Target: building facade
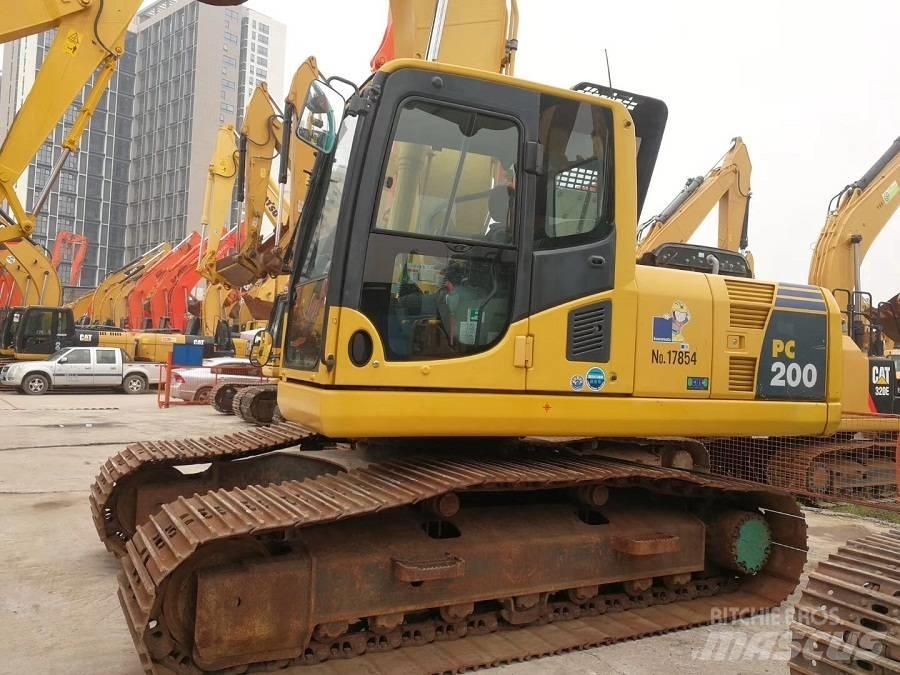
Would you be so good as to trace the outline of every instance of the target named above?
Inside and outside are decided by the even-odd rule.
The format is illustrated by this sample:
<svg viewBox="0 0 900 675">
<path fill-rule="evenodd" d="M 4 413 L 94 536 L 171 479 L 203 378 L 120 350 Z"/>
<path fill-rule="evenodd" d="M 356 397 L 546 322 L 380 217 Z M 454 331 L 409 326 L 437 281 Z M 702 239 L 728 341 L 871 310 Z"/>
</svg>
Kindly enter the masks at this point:
<svg viewBox="0 0 900 675">
<path fill-rule="evenodd" d="M 133 26 L 137 34 L 134 127 L 126 240 L 126 258 L 135 258 L 163 241 L 177 242 L 190 232 L 200 230 L 208 168 L 218 128 L 225 123 L 240 125 L 240 115 L 257 82 L 267 81 L 276 100 L 283 99 L 285 26 L 248 8 L 218 8 L 186 0 L 159 0 L 140 12 Z"/>
<path fill-rule="evenodd" d="M 80 150 L 68 158 L 37 220 L 33 240 L 51 250 L 58 232 L 69 231 L 84 235 L 90 244 L 80 281 L 80 286 L 95 286 L 111 271 L 121 267 L 125 261 L 125 241 L 132 134 L 133 103 L 136 60 L 136 35 L 128 33 L 125 52 L 109 87 L 81 141 Z M 0 134 L 5 138 L 19 108 L 29 93 L 56 32 L 49 31 L 4 45 L 3 68 L 4 76 L 0 90 Z M 53 133 L 44 143 L 17 183 L 17 192 L 25 208 L 31 211 L 37 198 L 47 183 L 53 166 L 62 153 L 62 143 L 76 118 L 85 97 L 93 85 L 93 79 L 57 124 Z M 64 260 L 59 269 L 60 277 L 68 280 L 69 262 Z"/>
</svg>

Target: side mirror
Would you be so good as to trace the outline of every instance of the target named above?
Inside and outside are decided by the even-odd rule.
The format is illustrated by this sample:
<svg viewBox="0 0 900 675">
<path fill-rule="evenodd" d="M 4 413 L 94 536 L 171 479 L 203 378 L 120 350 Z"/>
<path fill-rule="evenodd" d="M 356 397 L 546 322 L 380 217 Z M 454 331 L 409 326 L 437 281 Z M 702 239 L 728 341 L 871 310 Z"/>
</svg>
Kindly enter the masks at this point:
<svg viewBox="0 0 900 675">
<path fill-rule="evenodd" d="M 310 83 L 303 106 L 300 110 L 295 133 L 299 139 L 322 152 L 328 153 L 332 151 L 336 143 L 338 132 L 343 118 L 346 101 L 338 92 L 326 83 L 320 80 L 316 80 Z"/>
<path fill-rule="evenodd" d="M 59 359 L 58 363 L 63 364 L 64 364 L 68 363 L 68 359 L 67 357 L 63 357 Z"/>
<path fill-rule="evenodd" d="M 258 332 L 254 337 L 250 347 L 249 358 L 251 364 L 255 366 L 260 367 L 267 365 L 271 360 L 274 348 L 274 339 L 272 333 L 267 329 Z"/>
</svg>

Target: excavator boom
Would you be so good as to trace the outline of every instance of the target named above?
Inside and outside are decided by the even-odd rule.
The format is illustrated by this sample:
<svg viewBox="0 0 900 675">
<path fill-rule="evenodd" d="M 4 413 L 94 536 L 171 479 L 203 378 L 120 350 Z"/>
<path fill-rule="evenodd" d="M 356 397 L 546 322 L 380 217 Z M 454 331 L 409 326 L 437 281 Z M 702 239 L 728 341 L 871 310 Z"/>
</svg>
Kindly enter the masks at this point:
<svg viewBox="0 0 900 675">
<path fill-rule="evenodd" d="M 751 165 L 748 150 L 740 137 L 735 137 L 730 148 L 717 165 L 704 176 L 689 179 L 680 193 L 659 215 L 653 217 L 639 228 L 639 236 L 643 235 L 637 246 L 638 257 L 654 251 L 665 243 L 686 243 L 699 227 L 707 215 L 718 205 L 718 247 L 730 251 L 744 251 L 748 244 L 748 220 L 750 191 Z"/>
<path fill-rule="evenodd" d="M 25 237 L 17 240 L 7 240 L 0 248 L 0 253 L 8 264 L 11 258 L 15 262 L 7 266 L 9 270 L 16 269 L 13 274 L 25 304 L 59 305 L 62 301 L 63 295 L 62 286 L 54 264 L 51 258 L 47 256 L 45 250 Z"/>
<path fill-rule="evenodd" d="M 70 105 L 80 94 L 83 88 L 97 69 L 103 67 L 65 144 L 67 152 L 74 151 L 82 133 L 110 81 L 118 60 L 123 53 L 127 28 L 141 4 L 141 0 L 44 0 L 10 3 L 4 9 L 0 42 L 7 42 L 54 28 L 57 34 L 44 60 L 33 87 L 16 115 L 0 151 L 0 201 L 7 201 L 12 213 L 0 213 L 5 222 L 0 232 L 0 241 L 30 236 L 34 229 L 34 206 L 29 213 L 18 197 L 15 186 L 27 166 Z"/>
<path fill-rule="evenodd" d="M 831 200 L 826 221 L 817 241 L 810 266 L 809 283 L 823 286 L 833 291 L 842 289 L 836 296 L 841 309 L 846 311 L 850 294 L 861 291 L 859 279 L 859 268 L 877 237 L 900 205 L 900 136 L 873 165 L 861 179 L 845 187 Z"/>
<path fill-rule="evenodd" d="M 52 266 L 58 271 L 63 262 L 68 262 L 70 266 L 68 281 L 68 286 L 79 286 L 81 274 L 88 251 L 89 241 L 85 236 L 68 231 L 61 231 L 57 235 L 51 257 Z"/>
<path fill-rule="evenodd" d="M 146 272 L 137 282 L 127 297 L 129 322 L 129 326 L 134 329 L 153 328 L 163 328 L 160 324 L 160 316 L 153 315 L 151 300 L 156 294 L 163 294 L 174 282 L 173 271 L 177 269 L 188 259 L 192 262 L 196 260 L 197 250 L 200 240 L 200 235 L 196 232 L 192 232 L 155 265 Z"/>
</svg>

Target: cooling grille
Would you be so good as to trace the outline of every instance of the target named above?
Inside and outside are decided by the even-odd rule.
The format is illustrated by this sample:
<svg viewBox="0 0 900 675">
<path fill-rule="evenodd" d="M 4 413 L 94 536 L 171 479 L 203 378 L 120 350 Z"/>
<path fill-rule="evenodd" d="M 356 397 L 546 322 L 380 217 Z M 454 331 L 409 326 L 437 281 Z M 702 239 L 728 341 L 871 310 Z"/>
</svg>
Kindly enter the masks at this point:
<svg viewBox="0 0 900 675">
<path fill-rule="evenodd" d="M 604 301 L 574 310 L 568 314 L 568 326 L 567 359 L 573 361 L 588 361 L 605 362 L 609 361 L 610 341 L 609 331 L 611 324 L 611 301 Z"/>
<path fill-rule="evenodd" d="M 753 392 L 757 359 L 752 357 L 732 356 L 729 360 L 729 390 L 735 392 Z"/>
<path fill-rule="evenodd" d="M 747 282 L 734 279 L 724 279 L 730 302 L 730 317 L 729 322 L 731 327 L 757 329 L 762 330 L 765 326 L 771 306 L 774 300 L 775 286 L 770 284 Z"/>
</svg>

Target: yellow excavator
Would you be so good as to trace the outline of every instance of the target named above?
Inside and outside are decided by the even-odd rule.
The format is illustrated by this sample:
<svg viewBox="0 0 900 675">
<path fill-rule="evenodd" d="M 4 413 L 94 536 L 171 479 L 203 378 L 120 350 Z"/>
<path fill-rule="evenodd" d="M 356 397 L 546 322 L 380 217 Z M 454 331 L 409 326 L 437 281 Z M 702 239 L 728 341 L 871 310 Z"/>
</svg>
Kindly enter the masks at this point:
<svg viewBox="0 0 900 675">
<path fill-rule="evenodd" d="M 41 247 L 31 241 L 37 215 L 45 203 L 66 161 L 78 148 L 85 129 L 106 91 L 122 54 L 128 26 L 140 6 L 140 0 L 82 0 L 75 2 L 52 0 L 46 2 L 24 2 L 4 9 L 4 20 L 0 24 L 0 44 L 53 29 L 57 32 L 30 92 L 13 120 L 0 151 L 0 202 L 8 203 L 9 211 L 0 209 L 0 253 L 14 257 L 25 274 L 19 288 L 29 298 L 33 289 L 39 289 L 37 304 L 58 308 L 62 301 L 62 286 L 55 269 Z M 78 97 L 93 75 L 94 83 L 62 145 L 62 151 L 29 211 L 21 201 L 16 186 L 26 168 L 72 102 Z"/>
<path fill-rule="evenodd" d="M 749 202 L 751 195 L 751 164 L 747 148 L 741 137 L 735 137 L 727 152 L 706 175 L 688 179 L 684 187 L 660 214 L 654 216 L 638 228 L 637 257 L 652 265 L 654 257 L 671 255 L 680 248 L 670 245 L 687 243 L 713 208 L 718 207 L 718 247 L 725 250 L 741 252 L 747 264 L 729 272 L 741 276 L 753 275 L 753 259 L 748 249 Z M 716 261 L 714 257 L 708 261 L 698 261 L 710 272 Z"/>
<path fill-rule="evenodd" d="M 824 286 L 833 291 L 847 322 L 846 332 L 865 350 L 878 339 L 867 316 L 868 309 L 874 307 L 872 297 L 861 288 L 860 269 L 869 250 L 900 204 L 900 137 L 893 143 L 861 178 L 842 189 L 830 202 L 825 224 L 816 243 L 809 270 L 809 282 Z"/>
<path fill-rule="evenodd" d="M 636 264 L 634 253 L 637 219 L 652 171 L 666 113 L 663 102 L 585 83 L 573 89 L 555 88 L 506 75 L 514 38 L 506 2 L 397 2 L 391 5 L 393 31 L 412 13 L 411 27 L 427 26 L 422 59 L 389 59 L 358 89 L 335 77 L 315 82 L 300 107 L 293 138 L 318 152 L 296 235 L 277 400 L 288 422 L 229 437 L 137 444 L 106 461 L 90 493 L 94 521 L 102 541 L 122 559 L 118 597 L 146 672 L 200 673 L 310 665 L 336 657 L 361 659 L 347 672 L 455 672 L 739 617 L 778 606 L 794 589 L 805 563 L 805 527 L 799 506 L 786 492 L 708 474 L 704 436 L 829 435 L 856 404 L 842 386 L 844 374 L 862 377 L 841 339 L 840 309 L 825 289 Z M 441 45 L 452 38 L 454 45 L 497 45 L 491 60 L 447 62 Z"/>
</svg>

